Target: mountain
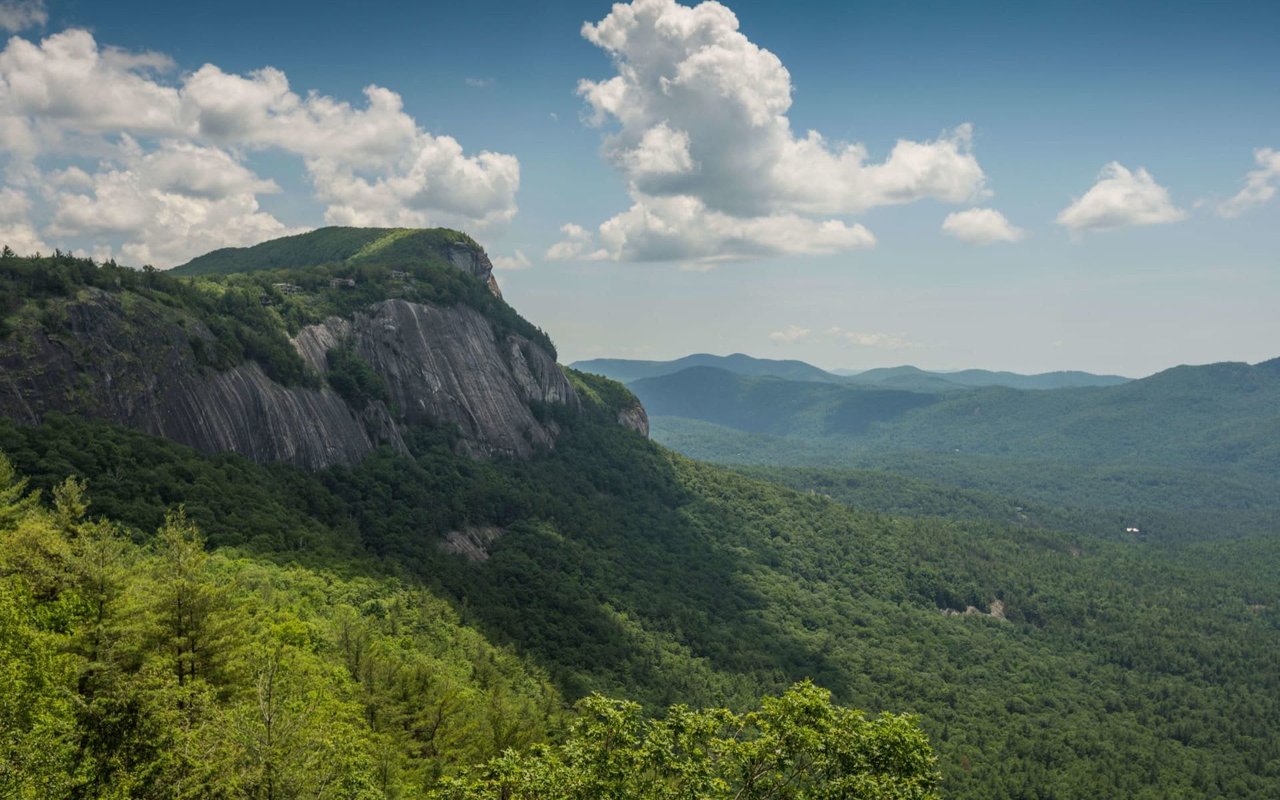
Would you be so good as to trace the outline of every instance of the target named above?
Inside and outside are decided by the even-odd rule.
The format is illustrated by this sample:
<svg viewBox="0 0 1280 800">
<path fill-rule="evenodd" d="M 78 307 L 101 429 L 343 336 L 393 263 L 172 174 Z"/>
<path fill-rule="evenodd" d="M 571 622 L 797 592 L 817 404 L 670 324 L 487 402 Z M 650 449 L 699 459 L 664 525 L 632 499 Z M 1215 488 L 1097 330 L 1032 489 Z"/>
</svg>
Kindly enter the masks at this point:
<svg viewBox="0 0 1280 800">
<path fill-rule="evenodd" d="M 776 718 L 818 726 L 744 752 L 796 764 L 834 757 L 889 795 L 935 798 L 934 749 L 946 798 L 1276 797 L 1280 628 L 1274 498 L 1258 446 L 1238 438 L 1223 443 L 1241 462 L 1215 470 L 1230 485 L 1255 464 L 1262 488 L 1242 481 L 1231 509 L 1199 470 L 1170 466 L 1125 480 L 1130 464 L 1115 462 L 1082 489 L 1089 448 L 1118 434 L 1106 426 L 1071 452 L 1017 465 L 1017 475 L 1075 493 L 1119 484 L 1139 497 L 1200 486 L 1213 503 L 1189 516 L 1140 504 L 1070 508 L 961 484 L 976 462 L 939 450 L 930 479 L 843 470 L 736 471 L 688 459 L 649 440 L 636 394 L 613 380 L 558 366 L 549 338 L 437 249 L 417 260 L 354 259 L 378 231 L 357 248 L 321 252 L 318 263 L 236 260 L 238 272 L 170 276 L 65 258 L 0 258 L 0 348 L 4 353 L 0 480 L 0 776 L 0 793 L 45 797 L 214 795 L 480 798 L 548 794 L 548 789 L 492 782 L 601 769 L 641 785 L 724 767 L 697 757 L 736 741 L 749 748 Z M 720 427 L 744 438 L 847 451 L 853 442 L 893 443 L 886 431 L 923 419 L 906 443 L 925 441 L 977 399 L 986 425 L 1007 413 L 1018 442 L 1048 424 L 1056 449 L 1099 420 L 1084 413 L 1057 421 L 1047 396 L 1062 404 L 1124 390 L 1129 399 L 1086 407 L 1130 425 L 1160 397 L 1183 397 L 1163 452 L 1174 463 L 1203 440 L 1174 440 L 1216 413 L 1263 434 L 1273 366 L 1228 367 L 1206 375 L 1195 368 L 1117 388 L 1027 392 L 987 388 L 946 395 L 694 369 L 652 379 L 702 391 L 687 399 L 710 416 L 717 401 L 758 432 Z M 909 792 L 875 771 L 884 729 L 910 749 Z M 253 371 L 260 383 L 226 394 L 215 387 Z M 831 692 L 832 702 L 887 717 L 837 711 L 805 679 Z M 332 404 L 332 417 L 312 416 L 303 398 Z M 1236 399 L 1199 406 L 1195 398 L 1217 390 Z M 345 449 L 338 430 L 359 431 L 367 439 Z M 257 254 L 307 250 L 305 238 Z"/>
<path fill-rule="evenodd" d="M 514 312 L 495 292 L 488 260 L 478 245 L 454 232 L 326 229 L 241 250 L 220 251 L 195 260 L 175 273 L 201 275 L 195 281 L 110 266 L 96 268 L 73 259 L 15 260 L 2 277 L 11 302 L 0 347 L 0 414 L 33 424 L 56 412 L 103 419 L 185 443 L 205 452 L 237 451 L 261 462 L 284 461 L 311 468 L 357 463 L 382 443 L 403 450 L 402 432 L 408 424 L 452 425 L 461 432 L 460 446 L 474 454 L 527 456 L 554 444 L 558 429 L 543 410 L 551 404 L 577 410 L 580 400 L 558 365 L 549 338 Z M 301 265 L 309 257 L 342 258 L 332 263 Z M 233 266 L 249 272 L 221 275 Z"/>
<path fill-rule="evenodd" d="M 890 389 L 853 387 L 830 383 L 790 381 L 774 377 L 749 377 L 710 367 L 692 367 L 673 374 L 634 381 L 629 386 L 651 415 L 701 419 L 752 432 L 822 436 L 834 434 L 847 435 L 866 430 L 874 423 L 894 419 L 913 409 L 936 402 L 936 396 Z"/>
<path fill-rule="evenodd" d="M 492 264 L 480 246 L 466 234 L 447 229 L 326 227 L 303 234 L 271 240 L 251 247 L 218 249 L 168 271 L 174 275 L 186 276 L 227 274 L 268 270 L 281 270 L 325 264 L 341 264 L 348 267 L 367 265 L 448 264 L 485 282 L 495 295 L 502 296 L 492 273 Z"/>
<path fill-rule="evenodd" d="M 845 377 L 850 383 L 869 384 L 918 391 L 950 391 L 966 388 L 1000 386 L 1017 389 L 1051 390 L 1055 389 L 1120 385 L 1132 379 L 1114 375 L 1100 375 L 1079 371 L 1059 371 L 1028 375 L 1009 372 L 972 369 L 946 372 L 928 371 L 911 366 L 901 366 L 890 368 L 877 368 L 854 373 Z"/>
<path fill-rule="evenodd" d="M 726 356 L 720 356 L 708 354 L 695 354 L 669 361 L 651 361 L 620 359 L 597 359 L 575 362 L 570 366 L 582 371 L 601 375 L 623 383 L 629 383 L 636 380 L 673 374 L 692 367 L 705 367 L 721 369 L 734 374 L 748 376 L 770 376 L 796 381 L 833 382 L 840 381 L 839 377 L 801 361 L 762 359 L 738 353 Z"/>
<path fill-rule="evenodd" d="M 695 369 L 629 384 L 652 415 L 694 419 L 744 431 L 802 438 L 838 437 L 848 449 L 881 452 L 961 453 L 1033 460 L 1147 464 L 1204 469 L 1247 469 L 1274 476 L 1280 469 L 1280 419 L 1273 410 L 1280 401 L 1280 372 L 1273 361 L 1257 365 L 1225 364 L 1177 368 L 1116 386 L 1042 391 L 989 387 L 948 394 L 903 391 L 869 386 L 825 385 L 737 376 L 721 370 Z"/>
<path fill-rule="evenodd" d="M 947 372 L 930 372 L 911 366 L 872 369 L 863 371 L 845 370 L 825 371 L 802 361 L 762 359 L 740 354 L 725 356 L 696 354 L 669 361 L 653 361 L 618 359 L 597 359 L 574 362 L 571 367 L 626 383 L 673 374 L 694 367 L 711 367 L 744 376 L 781 378 L 785 380 L 858 384 L 913 391 L 944 392 L 991 386 L 1003 386 L 1022 389 L 1052 389 L 1117 385 L 1131 380 L 1120 376 L 1099 375 L 1078 371 L 1061 371 L 1031 375 L 975 369 Z"/>
</svg>

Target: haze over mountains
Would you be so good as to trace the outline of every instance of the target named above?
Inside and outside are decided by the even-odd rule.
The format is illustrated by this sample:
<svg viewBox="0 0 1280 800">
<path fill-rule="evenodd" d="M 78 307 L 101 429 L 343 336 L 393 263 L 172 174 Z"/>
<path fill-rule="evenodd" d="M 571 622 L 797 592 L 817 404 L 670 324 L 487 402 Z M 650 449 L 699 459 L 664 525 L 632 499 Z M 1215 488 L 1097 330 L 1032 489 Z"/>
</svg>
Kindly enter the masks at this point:
<svg viewBox="0 0 1280 800">
<path fill-rule="evenodd" d="M 856 370 L 826 371 L 802 361 L 766 359 L 736 353 L 726 356 L 695 354 L 668 361 L 653 361 L 599 358 L 575 362 L 570 366 L 626 383 L 641 379 L 668 375 L 693 367 L 711 367 L 746 376 L 769 376 L 791 380 L 874 385 L 918 391 L 944 391 L 986 386 L 1004 386 L 1023 389 L 1047 389 L 1117 385 L 1131 379 L 1113 375 L 1097 375 L 1080 371 L 1060 371 L 1029 375 L 1000 371 L 969 369 L 950 372 L 929 371 L 910 366 Z"/>
</svg>

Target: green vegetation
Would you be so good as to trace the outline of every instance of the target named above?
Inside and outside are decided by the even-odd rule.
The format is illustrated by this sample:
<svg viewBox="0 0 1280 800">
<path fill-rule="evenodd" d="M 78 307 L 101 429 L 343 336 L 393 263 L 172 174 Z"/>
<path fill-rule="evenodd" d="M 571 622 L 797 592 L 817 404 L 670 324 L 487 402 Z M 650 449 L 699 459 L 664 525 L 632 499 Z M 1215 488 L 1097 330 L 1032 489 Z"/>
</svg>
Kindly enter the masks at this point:
<svg viewBox="0 0 1280 800">
<path fill-rule="evenodd" d="M 511 797 L 579 800 L 622 797 L 631 800 L 678 800 L 692 798 L 747 800 L 856 797 L 868 800 L 926 800 L 936 797 L 937 774 L 928 744 L 912 720 L 886 715 L 868 722 L 859 713 L 831 706 L 829 694 L 805 682 L 778 698 L 766 698 L 761 709 L 740 716 L 723 709 L 694 711 L 682 706 L 671 708 L 661 720 L 645 720 L 637 703 L 611 702 L 597 695 L 583 701 L 566 743 L 524 756 L 508 754 L 460 779 L 453 779 L 435 796 L 443 800 L 500 800 Z"/>
<path fill-rule="evenodd" d="M 61 254 L 45 257 L 0 256 L 0 335 L 9 336 L 25 325 L 41 326 L 53 333 L 66 326 L 67 307 L 96 293 L 142 307 L 126 306 L 139 328 L 154 327 L 158 315 L 189 329 L 191 344 L 201 364 L 223 370 L 252 358 L 273 378 L 283 384 L 319 386 L 319 377 L 310 373 L 288 338 L 305 326 L 335 315 L 347 318 L 388 297 L 447 306 L 462 304 L 475 309 L 491 322 L 498 337 L 514 334 L 533 340 L 554 357 L 555 347 L 546 333 L 529 323 L 475 277 L 451 266 L 441 248 L 455 242 L 476 246 L 465 234 L 440 230 L 395 232 L 394 241 L 367 257 L 345 261 L 272 268 L 273 261 L 254 262 L 247 273 L 180 278 L 177 271 L 137 270 Z M 325 257 L 329 228 L 318 232 L 259 245 L 269 254 L 278 242 L 319 242 L 300 251 L 304 256 Z M 383 229 L 336 229 L 363 246 L 389 235 Z M 354 285 L 332 283 L 338 279 L 354 281 Z M 256 253 L 257 247 L 235 252 Z"/>
<path fill-rule="evenodd" d="M 464 233 L 447 229 L 326 227 L 303 234 L 276 239 L 248 248 L 223 248 L 199 257 L 172 270 L 173 274 L 185 276 L 224 274 L 262 270 L 288 269 L 343 262 L 350 264 L 371 263 L 395 265 L 403 263 L 447 262 L 446 250 L 450 245 L 459 244 L 478 249 L 476 242 Z"/>
<path fill-rule="evenodd" d="M 399 581 L 278 564 L 228 549 L 206 552 L 201 535 L 182 508 L 168 513 L 150 545 L 135 544 L 124 527 L 89 515 L 84 485 L 72 478 L 57 485 L 48 508 L 0 456 L 0 793 L 7 797 L 258 797 L 379 798 L 430 795 L 438 798 L 527 797 L 808 797 L 931 798 L 938 779 L 933 754 L 914 720 L 886 715 L 869 722 L 859 713 L 833 706 L 826 692 L 805 684 L 739 718 L 727 709 L 671 708 L 661 720 L 644 720 L 638 705 L 594 696 L 583 700 L 564 741 L 529 749 L 534 743 L 559 740 L 565 715 L 557 693 L 536 670 L 462 624 L 447 603 Z"/>
<path fill-rule="evenodd" d="M 390 402 L 390 394 L 385 382 L 354 349 L 349 343 L 328 350 L 326 355 L 328 370 L 326 377 L 329 384 L 336 392 L 356 408 L 363 408 L 371 401 Z"/>
<path fill-rule="evenodd" d="M 45 508 L 0 457 L 0 793 L 7 797 L 395 797 L 418 793 L 459 768 L 541 740 L 559 728 L 562 712 L 558 695 L 534 669 L 461 624 L 449 605 L 422 591 L 385 578 L 341 577 L 327 571 L 273 564 L 224 549 L 207 554 L 198 531 L 181 509 L 169 513 L 150 546 L 135 545 L 119 525 L 87 515 L 83 485 L 71 479 L 55 488 L 52 508 Z"/>
<path fill-rule="evenodd" d="M 873 711 L 916 712 L 940 757 L 943 796 L 959 798 L 1072 797 L 1270 797 L 1280 785 L 1280 752 L 1272 732 L 1280 725 L 1280 594 L 1273 576 L 1280 546 L 1269 531 L 1218 539 L 1136 537 L 1083 517 L 1007 519 L 996 497 L 970 492 L 964 517 L 888 516 L 734 475 L 663 451 L 611 422 L 627 391 L 595 377 L 574 376 L 591 406 L 551 452 L 532 462 L 476 462 L 454 456 L 447 433 L 418 430 L 410 438 L 411 456 L 381 450 L 358 467 L 310 475 L 290 468 L 258 466 L 233 455 L 205 458 L 179 446 L 77 419 L 59 418 L 37 428 L 0 427 L 0 445 L 39 486 L 56 486 L 64 474 L 85 476 L 93 493 L 89 513 L 121 519 L 138 542 L 181 500 L 215 545 L 350 580 L 366 569 L 397 573 L 402 586 L 424 585 L 454 605 L 463 622 L 533 661 L 570 700 L 598 693 L 633 699 L 652 712 L 677 703 L 743 710 L 807 677 L 833 692 L 836 702 Z M 883 479 L 868 493 L 911 513 L 945 509 L 945 487 Z M 438 547 L 443 533 L 483 526 L 504 530 L 481 563 L 446 553 Z M 550 762 L 504 761 L 541 775 L 569 757 L 563 751 Z M 1005 619 L 941 612 L 995 611 L 998 600 Z"/>
<path fill-rule="evenodd" d="M 31 428 L 0 419 L 0 446 L 30 486 L 0 461 L 0 795 L 26 797 L 355 797 L 766 796 L 845 796 L 985 798 L 1268 798 L 1280 795 L 1280 595 L 1275 446 L 1276 363 L 1172 372 L 1119 387 L 1029 394 L 998 389 L 939 396 L 732 376 L 693 401 L 751 430 L 659 415 L 657 435 L 679 434 L 746 466 L 746 475 L 674 454 L 615 423 L 636 398 L 621 384 L 570 370 L 583 413 L 550 404 L 533 409 L 563 430 L 555 447 L 526 462 L 462 458 L 453 431 L 416 427 L 404 431 L 405 452 L 382 448 L 356 466 L 313 473 L 190 449 L 84 419 L 51 415 Z M 306 268 L 264 258 L 254 272 L 181 278 L 70 259 L 0 259 L 12 335 L 69 325 L 68 302 L 96 296 L 129 307 L 131 335 L 182 325 L 215 367 L 253 356 L 281 377 L 298 364 L 286 337 L 300 325 L 389 297 L 470 303 L 514 332 L 523 321 L 468 274 L 428 260 L 392 276 L 390 255 L 431 240 L 403 230 L 366 235 L 348 229 L 287 245 L 333 261 Z M 330 351 L 333 384 L 358 406 L 386 390 L 351 347 Z M 867 718 L 834 705 L 919 716 Z M 470 558 L 442 545 L 471 540 Z M 853 467 L 890 464 L 897 475 Z"/>
</svg>

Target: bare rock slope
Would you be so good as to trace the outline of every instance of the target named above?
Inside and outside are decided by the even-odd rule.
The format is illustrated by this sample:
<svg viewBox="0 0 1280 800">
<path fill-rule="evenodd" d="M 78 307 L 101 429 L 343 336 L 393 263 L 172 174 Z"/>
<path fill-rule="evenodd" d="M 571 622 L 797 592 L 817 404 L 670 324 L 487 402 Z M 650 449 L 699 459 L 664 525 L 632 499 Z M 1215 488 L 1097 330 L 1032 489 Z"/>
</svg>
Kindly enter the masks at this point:
<svg viewBox="0 0 1280 800">
<path fill-rule="evenodd" d="M 403 449 L 402 433 L 406 425 L 458 426 L 461 449 L 476 457 L 505 456 L 523 458 L 554 444 L 559 429 L 544 408 L 556 404 L 579 410 L 580 401 L 563 371 L 540 345 L 516 334 L 498 334 L 489 320 L 468 305 L 440 306 L 394 299 L 376 303 L 347 319 L 333 317 L 302 329 L 292 342 L 315 375 L 325 375 L 329 349 L 350 344 L 386 384 L 391 402 L 373 401 L 356 408 L 318 379 L 311 386 L 278 384 L 253 360 L 223 371 L 202 365 L 196 350 L 214 335 L 193 316 L 143 295 L 88 289 L 61 307 L 62 319 L 30 323 L 0 341 L 0 414 L 33 425 L 51 413 L 77 414 L 102 419 L 181 442 L 205 452 L 234 451 L 261 462 L 282 461 L 312 469 L 356 463 L 382 443 Z M 495 287 L 483 251 L 466 256 L 459 247 L 456 266 Z"/>
</svg>

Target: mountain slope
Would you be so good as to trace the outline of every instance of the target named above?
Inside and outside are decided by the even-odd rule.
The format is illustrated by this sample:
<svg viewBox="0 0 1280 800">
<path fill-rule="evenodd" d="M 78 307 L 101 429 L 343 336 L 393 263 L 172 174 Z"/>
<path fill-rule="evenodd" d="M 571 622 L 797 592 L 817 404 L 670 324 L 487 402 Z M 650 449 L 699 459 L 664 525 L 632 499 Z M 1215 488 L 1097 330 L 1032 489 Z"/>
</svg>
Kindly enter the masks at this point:
<svg viewBox="0 0 1280 800">
<path fill-rule="evenodd" d="M 486 287 L 491 278 L 483 252 L 453 232 L 341 231 L 355 242 L 370 240 L 354 257 L 336 265 L 297 266 L 298 259 L 322 255 L 332 229 L 288 240 L 291 267 L 185 280 L 63 257 L 39 260 L 11 258 L 0 261 L 0 280 L 14 300 L 3 320 L 7 334 L 0 343 L 0 413 L 32 423 L 55 411 L 93 416 L 171 438 L 210 452 L 234 450 L 261 461 L 285 461 L 312 468 L 358 462 L 381 443 L 401 448 L 405 424 L 458 425 L 463 445 L 474 454 L 527 456 L 554 443 L 557 426 L 538 418 L 546 404 L 577 407 L 578 399 L 557 365 L 549 337 L 526 321 Z M 457 264 L 429 254 L 415 262 L 417 249 L 444 241 Z M 248 256 L 274 255 L 274 242 L 235 254 L 241 267 Z M 467 271 L 483 261 L 480 275 Z"/>
<path fill-rule="evenodd" d="M 936 396 L 889 389 L 851 387 L 828 383 L 790 381 L 773 377 L 748 377 L 711 367 L 692 367 L 673 374 L 639 380 L 628 384 L 651 415 L 683 417 L 710 421 L 752 432 L 819 436 L 835 434 L 848 435 L 868 430 L 872 423 L 895 419 L 911 410 L 936 402 Z"/>
<path fill-rule="evenodd" d="M 668 361 L 652 361 L 621 359 L 594 359 L 576 362 L 572 366 L 583 371 L 602 375 L 624 383 L 674 374 L 692 367 L 711 367 L 744 376 L 781 378 L 787 380 L 844 383 L 923 392 L 941 392 L 991 386 L 1025 389 L 1052 389 L 1118 385 L 1131 380 L 1120 376 L 1099 375 L 1078 371 L 1061 371 L 1031 375 L 976 369 L 947 372 L 931 372 L 911 366 L 880 368 L 854 372 L 828 372 L 801 361 L 756 358 L 739 353 L 727 356 L 696 354 Z"/>
<path fill-rule="evenodd" d="M 1175 368 L 1144 379 L 1110 387 L 1030 391 L 991 387 L 942 395 L 740 377 L 722 371 L 693 370 L 630 384 L 653 416 L 685 417 L 751 432 L 806 438 L 839 436 L 848 449 L 869 452 L 958 452 L 1028 460 L 1047 459 L 1085 463 L 1130 463 L 1206 469 L 1224 467 L 1280 475 L 1280 370 L 1273 361 L 1257 365 L 1227 364 Z"/>
<path fill-rule="evenodd" d="M 1114 375 L 1100 375 L 1079 371 L 1059 371 L 1028 375 L 1009 372 L 972 369 L 947 372 L 926 371 L 912 366 L 869 369 L 846 377 L 847 382 L 858 384 L 871 384 L 916 391 L 952 391 L 966 387 L 973 388 L 1000 386 L 1017 389 L 1053 390 L 1067 388 L 1114 386 L 1126 383 L 1132 379 Z"/>
<path fill-rule="evenodd" d="M 571 366 L 582 371 L 601 375 L 620 382 L 629 383 L 636 380 L 672 374 L 694 367 L 703 367 L 720 369 L 734 374 L 746 376 L 770 376 L 796 381 L 839 382 L 839 377 L 801 361 L 761 359 L 737 353 L 726 356 L 720 356 L 708 354 L 695 354 L 669 361 L 650 361 L 619 359 L 596 359 L 574 362 Z"/>
<path fill-rule="evenodd" d="M 307 670 L 337 673 L 309 694 L 345 740 L 367 722 L 376 742 L 420 742 L 450 708 L 415 703 L 457 665 L 472 664 L 469 699 L 492 710 L 479 729 L 486 748 L 521 743 L 519 720 L 548 718 L 503 705 L 495 651 L 479 645 L 465 658 L 409 670 L 359 669 L 368 655 L 417 651 L 405 625 L 432 622 L 414 603 L 359 590 L 360 578 L 394 575 L 413 591 L 448 600 L 461 624 L 541 671 L 570 700 L 600 691 L 633 698 L 653 710 L 673 702 L 751 707 L 759 696 L 810 677 L 844 702 L 867 710 L 916 711 L 941 759 L 947 797 L 1275 797 L 1280 727 L 1280 597 L 1273 575 L 1280 545 L 1271 531 L 1242 525 L 1230 536 L 1134 536 L 1109 515 L 1037 514 L 1037 525 L 1018 517 L 1020 501 L 967 494 L 948 507 L 941 491 L 885 479 L 874 504 L 821 477 L 792 475 L 797 491 L 683 458 L 640 436 L 643 416 L 631 392 L 613 381 L 522 357 L 536 383 L 538 363 L 564 380 L 578 403 L 529 400 L 520 403 L 556 445 L 475 460 L 473 436 L 457 418 L 417 414 L 412 404 L 432 388 L 434 348 L 449 348 L 451 334 L 473 340 L 468 318 L 497 344 L 525 340 L 551 357 L 538 332 L 470 275 L 451 264 L 416 263 L 406 283 L 385 264 L 337 263 L 180 279 L 65 260 L 1 262 L 9 341 L 78 343 L 79 316 L 63 313 L 97 291 L 119 300 L 121 349 L 177 329 L 219 331 L 191 371 L 203 376 L 256 367 L 277 386 L 335 393 L 351 413 L 384 405 L 399 434 L 359 457 L 315 470 L 196 449 L 113 424 L 76 391 L 79 370 L 89 373 L 87 393 L 139 397 L 136 387 L 94 382 L 91 350 L 76 351 L 60 384 L 71 414 L 59 413 L 48 390 L 40 418 L 0 419 L 0 446 L 40 488 L 53 489 L 69 474 L 88 481 L 90 519 L 106 514 L 125 526 L 128 541 L 146 542 L 178 504 L 205 532 L 222 566 L 236 547 L 254 560 L 318 570 L 297 584 L 271 570 L 220 568 L 228 594 L 244 598 L 264 659 L 287 644 Z M 950 404 L 950 396 L 741 376 L 706 368 L 669 377 L 740 388 L 742 410 L 776 405 L 801 384 L 788 414 L 786 442 L 834 440 L 826 430 L 858 425 L 863 437 Z M 40 592 L 21 587 L 0 601 L 0 657 L 24 670 L 27 641 L 45 642 L 41 657 L 65 665 L 77 651 L 55 638 L 77 630 L 77 643 L 94 641 L 84 604 L 64 590 L 62 537 L 18 537 L 0 549 L 0 581 L 40 579 Z M 347 606 L 387 627 L 372 651 L 344 631 L 338 608 L 297 619 L 286 613 L 296 593 Z M 208 688 L 209 704 L 235 700 L 236 722 L 263 708 L 259 670 Z M 187 677 L 188 656 L 161 650 L 144 673 L 127 658 L 123 675 Z M 14 346 L 14 393 L 24 399 L 41 367 Z M 516 352 L 497 348 L 503 371 L 492 378 L 520 396 Z M 403 336 L 413 318 L 447 314 L 450 326 L 416 323 L 421 345 Z M 473 410 L 495 386 L 480 381 L 460 390 Z M 366 701 L 362 686 L 396 698 L 393 715 Z M 420 747 L 430 769 L 450 770 L 458 764 Z M 157 741 L 124 715 L 128 742 Z M 139 547 L 130 563 L 145 572 L 153 551 Z M 198 708 L 184 699 L 161 707 L 165 715 Z M 78 667 L 55 686 L 79 689 Z M 347 775 L 387 774 L 360 762 Z M 1194 375 L 1176 380 L 1192 396 L 1199 386 Z M 208 735 L 199 745 L 241 740 Z M 140 580 L 135 595 L 155 594 Z"/>
</svg>

